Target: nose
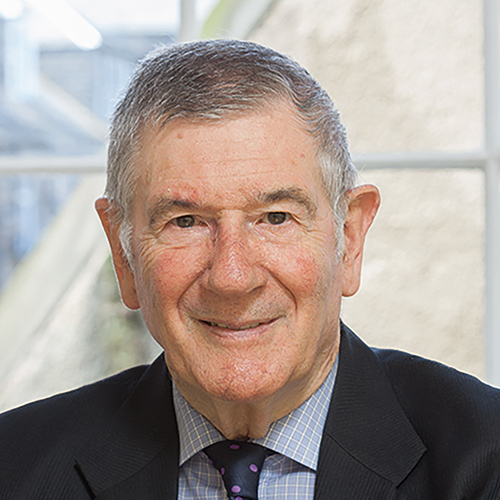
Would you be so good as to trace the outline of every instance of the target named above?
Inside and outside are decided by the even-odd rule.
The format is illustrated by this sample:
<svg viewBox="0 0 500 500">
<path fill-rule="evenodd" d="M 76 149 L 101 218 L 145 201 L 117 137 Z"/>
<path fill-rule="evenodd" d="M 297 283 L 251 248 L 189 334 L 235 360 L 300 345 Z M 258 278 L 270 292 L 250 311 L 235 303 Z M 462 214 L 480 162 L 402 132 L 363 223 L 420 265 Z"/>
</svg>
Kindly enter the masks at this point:
<svg viewBox="0 0 500 500">
<path fill-rule="evenodd" d="M 219 226 L 214 243 L 211 249 L 209 261 L 204 274 L 203 283 L 205 288 L 219 295 L 233 296 L 247 294 L 265 285 L 267 279 L 265 270 L 257 263 L 258 249 L 251 242 L 251 236 L 246 228 L 236 224 L 227 223 Z"/>
</svg>

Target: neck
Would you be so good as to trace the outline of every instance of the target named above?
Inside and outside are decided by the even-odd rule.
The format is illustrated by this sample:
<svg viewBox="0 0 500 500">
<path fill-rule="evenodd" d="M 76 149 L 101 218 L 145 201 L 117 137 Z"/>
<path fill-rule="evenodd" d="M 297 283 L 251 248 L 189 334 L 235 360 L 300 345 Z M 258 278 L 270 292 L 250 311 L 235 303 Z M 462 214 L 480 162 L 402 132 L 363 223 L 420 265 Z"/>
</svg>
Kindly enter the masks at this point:
<svg viewBox="0 0 500 500">
<path fill-rule="evenodd" d="M 242 440 L 263 438 L 268 432 L 271 424 L 288 414 L 298 407 L 312 395 L 321 385 L 328 375 L 335 360 L 335 355 L 321 372 L 317 374 L 314 380 L 301 381 L 292 384 L 282 391 L 269 397 L 254 402 L 240 402 L 228 401 L 213 397 L 204 393 L 193 391 L 183 385 L 181 381 L 176 381 L 177 388 L 182 395 L 193 408 L 209 420 L 211 424 L 223 434 L 226 439 L 235 440 Z"/>
</svg>

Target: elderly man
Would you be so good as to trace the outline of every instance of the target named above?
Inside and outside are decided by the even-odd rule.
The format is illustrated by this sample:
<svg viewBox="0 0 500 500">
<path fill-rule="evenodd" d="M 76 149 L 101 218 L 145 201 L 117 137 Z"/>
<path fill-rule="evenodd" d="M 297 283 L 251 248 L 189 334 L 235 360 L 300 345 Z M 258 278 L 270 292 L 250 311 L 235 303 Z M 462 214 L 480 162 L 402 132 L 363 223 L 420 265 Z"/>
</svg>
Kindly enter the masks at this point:
<svg viewBox="0 0 500 500">
<path fill-rule="evenodd" d="M 151 333 L 165 351 L 150 367 L 138 367 L 101 382 L 5 414 L 0 420 L 1 444 L 0 497 L 7 499 L 281 499 L 500 499 L 500 392 L 442 365 L 398 352 L 369 349 L 340 320 L 341 297 L 354 294 L 359 286 L 364 239 L 379 206 L 379 193 L 373 185 L 355 186 L 355 174 L 338 114 L 326 93 L 303 68 L 279 53 L 248 42 L 206 41 L 159 48 L 142 62 L 115 113 L 110 139 L 107 195 L 95 202 L 108 238 L 123 301 L 128 308 L 140 310 Z"/>
</svg>

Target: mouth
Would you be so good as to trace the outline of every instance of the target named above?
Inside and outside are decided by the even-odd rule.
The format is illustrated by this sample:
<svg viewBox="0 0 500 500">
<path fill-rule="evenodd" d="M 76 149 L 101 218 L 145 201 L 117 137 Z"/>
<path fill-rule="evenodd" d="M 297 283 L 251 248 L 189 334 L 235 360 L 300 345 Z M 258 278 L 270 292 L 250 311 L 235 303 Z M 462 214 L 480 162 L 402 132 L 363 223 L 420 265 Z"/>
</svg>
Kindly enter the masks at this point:
<svg viewBox="0 0 500 500">
<path fill-rule="evenodd" d="M 238 327 L 228 325 L 228 324 L 212 322 L 208 322 L 202 321 L 205 323 L 211 326 L 216 327 L 223 328 L 231 330 L 242 331 L 257 327 L 263 323 L 259 322 L 252 324 L 247 325 Z"/>
<path fill-rule="evenodd" d="M 203 324 L 208 326 L 217 331 L 229 333 L 234 332 L 240 332 L 252 330 L 256 329 L 270 325 L 276 321 L 276 319 L 272 319 L 270 320 L 266 320 L 251 322 L 246 322 L 242 324 L 236 324 L 220 322 L 216 321 L 204 320 L 198 320 Z"/>
</svg>

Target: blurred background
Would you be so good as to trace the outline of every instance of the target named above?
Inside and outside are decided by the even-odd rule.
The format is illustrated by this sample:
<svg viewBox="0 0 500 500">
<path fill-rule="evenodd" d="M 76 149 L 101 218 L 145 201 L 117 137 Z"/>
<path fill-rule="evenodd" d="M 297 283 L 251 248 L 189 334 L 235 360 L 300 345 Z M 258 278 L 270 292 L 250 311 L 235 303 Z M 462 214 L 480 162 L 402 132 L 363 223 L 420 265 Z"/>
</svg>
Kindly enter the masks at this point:
<svg viewBox="0 0 500 500">
<path fill-rule="evenodd" d="M 499 23 L 500 0 L 307 0 L 99 0 L 0 0 L 0 379 L 0 410 L 90 382 L 135 364 L 149 362 L 160 352 L 148 334 L 138 313 L 127 310 L 120 302 L 104 236 L 94 212 L 93 201 L 103 192 L 107 124 L 114 105 L 137 61 L 158 44 L 201 38 L 229 37 L 253 40 L 289 54 L 306 67 L 330 93 L 346 126 L 361 182 L 373 182 L 381 188 L 383 204 L 368 238 L 361 292 L 344 301 L 342 318 L 369 344 L 406 350 L 447 363 L 500 387 L 500 66 Z"/>
</svg>

